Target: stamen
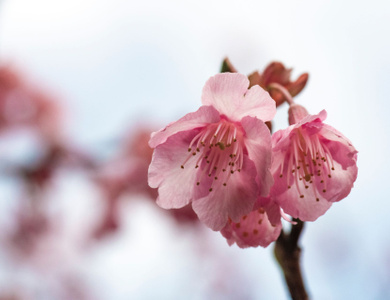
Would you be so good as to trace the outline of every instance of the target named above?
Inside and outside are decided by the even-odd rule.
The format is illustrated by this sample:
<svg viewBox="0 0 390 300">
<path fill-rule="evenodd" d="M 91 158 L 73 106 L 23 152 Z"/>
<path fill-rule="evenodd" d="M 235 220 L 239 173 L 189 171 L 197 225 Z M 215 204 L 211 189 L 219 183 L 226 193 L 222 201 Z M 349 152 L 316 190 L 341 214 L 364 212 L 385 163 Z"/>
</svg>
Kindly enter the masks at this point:
<svg viewBox="0 0 390 300">
<path fill-rule="evenodd" d="M 188 148 L 188 155 L 180 166 L 183 170 L 186 164 L 190 164 L 192 168 L 199 169 L 198 182 L 195 184 L 200 185 L 204 177 L 210 176 L 214 179 L 209 190 L 211 192 L 217 180 L 222 183 L 223 186 L 227 186 L 230 176 L 236 171 L 240 171 L 243 167 L 244 146 L 242 139 L 242 133 L 236 125 L 224 119 L 215 124 L 211 124 L 202 130 L 192 139 Z M 198 155 L 195 160 L 194 157 Z M 233 147 L 230 146 L 234 143 Z"/>
</svg>

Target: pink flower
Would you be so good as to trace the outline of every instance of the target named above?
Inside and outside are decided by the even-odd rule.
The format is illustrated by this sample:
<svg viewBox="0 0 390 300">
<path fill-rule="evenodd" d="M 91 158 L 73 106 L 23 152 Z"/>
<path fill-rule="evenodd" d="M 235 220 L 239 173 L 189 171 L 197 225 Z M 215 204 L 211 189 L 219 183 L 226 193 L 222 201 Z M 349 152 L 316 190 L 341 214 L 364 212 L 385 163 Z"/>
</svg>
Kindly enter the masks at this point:
<svg viewBox="0 0 390 300">
<path fill-rule="evenodd" d="M 346 197 L 350 192 L 357 175 L 357 152 L 349 140 L 340 133 L 330 126 L 323 123 L 327 113 L 323 110 L 317 115 L 309 115 L 301 105 L 291 104 L 289 112 L 290 125 L 287 129 L 276 132 L 272 137 L 272 141 L 274 158 L 272 167 L 275 183 L 270 194 L 286 213 L 303 221 L 313 221 L 325 213 L 334 202 L 339 201 Z"/>
<path fill-rule="evenodd" d="M 202 95 L 202 106 L 195 112 L 187 115 L 152 135 L 149 145 L 155 149 L 149 171 L 149 186 L 160 189 L 157 204 L 165 209 L 180 208 L 192 202 L 193 208 L 202 222 L 214 230 L 220 230 L 225 226 L 229 218 L 234 222 L 238 222 L 242 216 L 249 213 L 252 209 L 259 194 L 263 196 L 267 195 L 273 182 L 269 169 L 271 162 L 271 150 L 270 133 L 263 121 L 271 120 L 275 113 L 275 103 L 266 92 L 257 85 L 248 90 L 249 82 L 246 76 L 235 73 L 222 73 L 211 78 L 206 82 Z"/>
<path fill-rule="evenodd" d="M 255 247 L 259 246 L 266 247 L 271 243 L 277 239 L 280 234 L 282 228 L 280 207 L 268 198 L 260 197 L 254 210 L 247 215 L 244 215 L 239 222 L 232 222 L 230 219 L 227 225 L 221 230 L 221 234 L 226 238 L 229 245 L 236 243 L 240 248 Z"/>
</svg>

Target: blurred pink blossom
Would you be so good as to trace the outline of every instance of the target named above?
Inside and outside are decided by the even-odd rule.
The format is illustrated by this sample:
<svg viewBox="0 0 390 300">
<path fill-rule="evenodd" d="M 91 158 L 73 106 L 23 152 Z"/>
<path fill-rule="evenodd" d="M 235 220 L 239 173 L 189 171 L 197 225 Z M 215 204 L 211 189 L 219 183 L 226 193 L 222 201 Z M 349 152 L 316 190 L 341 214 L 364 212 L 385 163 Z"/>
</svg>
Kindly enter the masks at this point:
<svg viewBox="0 0 390 300">
<path fill-rule="evenodd" d="M 48 139 L 56 139 L 61 129 L 61 110 L 58 104 L 47 92 L 42 90 L 35 85 L 30 83 L 23 75 L 14 68 L 8 65 L 2 65 L 0 68 L 0 131 L 6 129 L 21 126 L 27 126 L 34 127 L 37 131 Z"/>
<path fill-rule="evenodd" d="M 276 111 L 275 103 L 261 87 L 255 86 L 248 90 L 249 81 L 245 75 L 234 73 L 222 73 L 211 78 L 206 82 L 202 95 L 202 105 L 198 111 L 189 114 L 152 135 L 149 144 L 155 149 L 149 171 L 149 183 L 151 187 L 158 188 L 157 204 L 166 209 L 179 208 L 192 202 L 192 206 L 201 221 L 214 230 L 221 230 L 226 224 L 229 218 L 234 222 L 238 222 L 242 216 L 249 213 L 252 209 L 256 200 L 259 195 L 267 196 L 272 183 L 272 177 L 269 171 L 271 160 L 271 151 L 270 132 L 264 122 L 272 119 Z"/>
</svg>

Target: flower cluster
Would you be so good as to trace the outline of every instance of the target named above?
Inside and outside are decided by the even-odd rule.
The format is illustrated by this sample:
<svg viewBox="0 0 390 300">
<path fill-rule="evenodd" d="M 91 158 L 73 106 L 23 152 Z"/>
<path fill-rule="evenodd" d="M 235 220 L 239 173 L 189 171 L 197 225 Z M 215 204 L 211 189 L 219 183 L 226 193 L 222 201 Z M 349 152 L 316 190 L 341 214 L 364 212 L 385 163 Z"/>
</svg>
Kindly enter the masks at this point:
<svg viewBox="0 0 390 300">
<path fill-rule="evenodd" d="M 263 76 L 261 83 L 279 91 L 276 100 L 258 84 L 251 84 L 247 77 L 238 73 L 221 73 L 211 78 L 206 82 L 202 95 L 202 105 L 198 111 L 188 114 L 159 131 L 152 134 L 149 144 L 154 150 L 152 161 L 149 168 L 148 180 L 151 187 L 158 188 L 157 204 L 166 209 L 176 209 L 192 203 L 193 209 L 201 221 L 215 231 L 220 231 L 230 244 L 236 243 L 240 247 L 267 246 L 279 236 L 282 227 L 281 220 L 284 212 L 303 221 L 313 221 L 326 212 L 333 202 L 341 200 L 349 194 L 357 175 L 357 152 L 349 141 L 342 134 L 323 122 L 326 116 L 325 110 L 316 115 L 309 115 L 304 108 L 292 102 L 289 87 L 297 94 L 307 81 L 307 75 L 303 85 L 289 83 L 289 71 L 279 72 L 282 83 L 270 83 L 272 72 L 280 71 L 280 65 L 271 65 L 267 76 Z M 280 104 L 282 96 L 290 103 L 289 117 L 290 127 L 271 134 L 265 122 L 272 120 L 276 112 L 276 104 Z"/>
</svg>

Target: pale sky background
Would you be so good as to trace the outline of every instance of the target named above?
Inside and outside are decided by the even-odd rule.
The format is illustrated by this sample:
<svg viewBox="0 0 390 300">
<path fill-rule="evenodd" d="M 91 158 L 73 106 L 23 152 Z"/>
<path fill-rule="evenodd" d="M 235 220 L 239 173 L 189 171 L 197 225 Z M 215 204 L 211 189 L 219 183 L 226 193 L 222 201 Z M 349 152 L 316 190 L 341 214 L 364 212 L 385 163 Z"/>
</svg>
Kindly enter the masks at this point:
<svg viewBox="0 0 390 300">
<path fill-rule="evenodd" d="M 328 113 L 327 122 L 347 136 L 359 152 L 358 158 L 359 176 L 349 197 L 336 204 L 316 222 L 307 224 L 302 240 L 304 272 L 312 299 L 390 299 L 389 175 L 390 130 L 389 101 L 385 93 L 390 79 L 390 2 L 385 0 L 361 1 L 181 1 L 69 0 L 65 1 L 41 0 L 2 0 L 0 4 L 0 61 L 13 63 L 60 97 L 67 110 L 67 135 L 81 146 L 97 153 L 138 124 L 144 123 L 159 127 L 199 108 L 202 87 L 207 79 L 218 72 L 223 58 L 228 56 L 237 69 L 245 74 L 262 69 L 271 61 L 277 60 L 294 69 L 293 79 L 303 72 L 310 72 L 309 84 L 296 100 L 314 114 L 325 108 Z M 160 215 L 154 206 L 135 201 L 123 207 L 122 215 L 126 220 L 125 229 L 79 264 L 73 263 L 100 299 L 287 299 L 278 268 L 272 257 L 272 247 L 242 250 L 235 246 L 229 247 L 220 235 L 204 228 L 207 245 L 194 247 L 195 232 L 178 227 L 165 216 Z M 59 199 L 67 212 L 77 207 L 81 216 L 96 196 L 93 188 L 82 176 L 68 180 L 65 173 L 63 180 L 59 179 Z M 216 281 L 214 269 L 229 274 L 232 287 L 226 279 L 224 288 L 234 291 L 208 294 L 207 287 Z M 43 289 L 45 280 L 33 280 L 24 274 L 12 273 L 12 281 Z M 287 127 L 286 106 L 277 112 L 276 129 Z M 0 287 L 11 277 L 7 271 L 1 271 Z M 9 188 L 2 184 L 1 198 L 8 198 Z"/>
</svg>

